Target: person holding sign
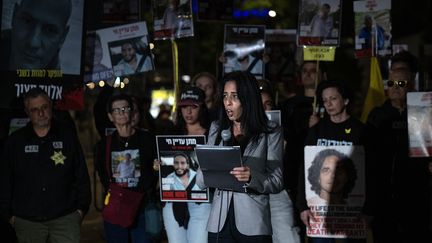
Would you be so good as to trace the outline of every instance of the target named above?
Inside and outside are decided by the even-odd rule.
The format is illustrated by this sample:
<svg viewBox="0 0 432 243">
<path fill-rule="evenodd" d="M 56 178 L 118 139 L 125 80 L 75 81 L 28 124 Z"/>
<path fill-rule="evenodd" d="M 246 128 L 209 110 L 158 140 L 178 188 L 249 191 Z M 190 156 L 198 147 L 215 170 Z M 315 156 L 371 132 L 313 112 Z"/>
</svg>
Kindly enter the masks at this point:
<svg viewBox="0 0 432 243">
<path fill-rule="evenodd" d="M 347 91 L 342 83 L 331 81 L 321 82 L 317 90 L 317 98 L 324 106 L 326 114 L 317 124 L 310 128 L 305 143 L 306 145 L 329 146 L 341 146 L 364 145 L 364 125 L 358 120 L 347 113 L 347 107 L 349 103 L 349 96 Z M 309 208 L 311 201 L 306 202 L 305 187 L 305 180 L 304 173 L 300 173 L 299 184 L 299 192 L 297 200 L 297 206 L 300 212 L 300 216 L 303 223 L 309 228 L 311 223 L 315 222 L 315 216 Z M 334 238 L 321 238 L 316 237 L 308 239 L 312 242 L 334 242 Z M 314 180 L 314 176 L 310 174 L 313 188 L 320 188 L 319 195 L 321 195 L 321 185 L 317 184 L 317 180 Z M 329 163 L 333 161 L 327 161 L 328 165 L 325 169 L 321 168 L 320 170 L 327 170 L 328 174 L 336 165 L 336 163 Z M 364 239 L 352 239 L 347 235 L 347 242 L 364 242 Z M 333 203 L 332 201 L 328 201 L 323 190 L 322 197 L 318 200 L 322 202 Z M 311 168 L 311 173 L 315 170 Z M 304 163 L 302 169 L 304 172 Z M 331 193 L 331 190 L 326 191 Z M 343 181 L 341 176 L 341 181 Z"/>
<path fill-rule="evenodd" d="M 407 118 L 407 92 L 414 90 L 415 82 L 408 66 L 396 68 L 396 62 L 401 60 L 397 57 L 392 64 L 393 68 L 389 75 L 387 94 L 388 98 L 382 105 L 374 108 L 368 115 L 367 126 L 371 131 L 372 136 L 371 143 L 372 152 L 370 158 L 374 167 L 372 177 L 374 184 L 372 195 L 373 195 L 374 217 L 372 223 L 373 236 L 376 243 L 387 242 L 431 242 L 429 223 L 431 218 L 430 213 L 431 199 L 428 184 L 430 178 L 428 167 L 429 158 L 415 158 L 409 157 L 409 144 Z"/>
<path fill-rule="evenodd" d="M 211 204 L 206 202 L 201 203 L 191 202 L 166 202 L 163 211 L 163 215 L 164 223 L 168 238 L 168 242 L 181 243 L 198 243 L 207 242 L 208 233 L 205 227 L 210 213 Z M 168 134 L 183 135 L 207 135 L 209 126 L 208 117 L 208 110 L 205 101 L 205 94 L 199 87 L 186 87 L 181 91 L 179 102 L 177 103 L 178 109 L 174 131 L 169 131 Z M 173 158 L 175 171 L 166 177 L 173 178 L 172 190 L 181 190 L 185 191 L 200 190 L 196 182 L 196 172 L 192 169 L 193 167 L 190 157 L 184 153 L 176 153 Z"/>
<path fill-rule="evenodd" d="M 216 188 L 214 195 L 210 216 L 207 226 L 209 233 L 209 242 L 272 242 L 272 234 L 269 201 L 269 193 L 278 193 L 283 189 L 282 170 L 281 172 L 283 147 L 282 129 L 275 123 L 268 121 L 262 104 L 257 80 L 252 74 L 242 71 L 238 71 L 227 74 L 222 81 L 221 97 L 223 97 L 221 106 L 225 109 L 220 112 L 219 120 L 212 123 L 209 134 L 208 145 L 240 145 L 243 164 L 233 168 L 230 173 L 240 182 L 244 183 L 244 192 Z M 198 171 L 197 176 L 197 183 L 203 188 L 205 184 L 202 172 Z M 225 135 L 227 132 L 232 134 L 230 139 Z M 224 134 L 224 141 L 222 141 L 222 130 Z"/>
</svg>

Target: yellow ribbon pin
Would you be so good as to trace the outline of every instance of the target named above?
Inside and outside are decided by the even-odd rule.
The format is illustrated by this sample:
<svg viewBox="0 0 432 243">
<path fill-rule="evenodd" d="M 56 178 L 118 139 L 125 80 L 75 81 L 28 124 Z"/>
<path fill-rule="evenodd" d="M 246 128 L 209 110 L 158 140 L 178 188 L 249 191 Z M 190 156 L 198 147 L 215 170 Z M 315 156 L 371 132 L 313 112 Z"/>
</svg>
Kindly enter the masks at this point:
<svg viewBox="0 0 432 243">
<path fill-rule="evenodd" d="M 351 132 L 351 128 L 347 128 L 349 129 L 345 129 L 345 133 L 348 134 L 352 133 Z"/>
</svg>

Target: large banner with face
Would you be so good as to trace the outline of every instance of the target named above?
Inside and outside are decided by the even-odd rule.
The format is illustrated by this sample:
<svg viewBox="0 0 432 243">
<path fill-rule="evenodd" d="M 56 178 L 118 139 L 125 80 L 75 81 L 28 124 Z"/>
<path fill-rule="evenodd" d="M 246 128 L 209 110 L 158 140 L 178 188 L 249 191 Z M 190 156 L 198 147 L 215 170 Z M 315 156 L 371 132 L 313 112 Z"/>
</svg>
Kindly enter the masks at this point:
<svg viewBox="0 0 432 243">
<path fill-rule="evenodd" d="M 264 79 L 264 62 L 262 59 L 265 46 L 265 26 L 261 25 L 225 25 L 225 34 L 223 58 L 223 72 L 224 74 L 235 71 L 248 71 L 254 75 L 258 79 Z"/>
<path fill-rule="evenodd" d="M 2 89 L 0 89 L 0 106 L 5 107 L 18 106 L 16 99 L 32 88 L 38 86 L 45 90 L 53 100 L 59 101 L 56 108 L 63 108 L 67 109 L 74 108 L 70 102 L 82 103 L 81 61 L 83 29 L 83 18 L 84 0 L 2 0 L 0 52 L 0 74 L 2 78 Z"/>
<path fill-rule="evenodd" d="M 391 5 L 391 0 L 382 0 L 378 1 L 372 0 L 366 1 L 356 1 L 353 3 L 355 16 L 355 53 L 357 58 L 375 56 L 384 56 L 391 55 L 391 41 L 392 37 L 391 32 L 391 21 L 390 17 Z"/>
<path fill-rule="evenodd" d="M 209 189 L 201 190 L 196 183 L 196 171 L 199 167 L 194 149 L 197 144 L 206 144 L 205 136 L 191 136 L 187 135 L 181 136 L 170 135 L 168 136 L 156 136 L 158 156 L 160 163 L 160 179 L 161 201 L 181 201 L 204 202 L 209 202 Z"/>
<path fill-rule="evenodd" d="M 409 153 L 411 157 L 432 157 L 432 92 L 407 92 L 408 118 L 409 146 Z"/>
<path fill-rule="evenodd" d="M 298 41 L 298 45 L 310 45 L 315 46 L 320 45 L 337 46 L 339 45 L 342 8 L 340 8 L 341 4 L 341 0 L 301 0 L 299 14 Z"/>
<path fill-rule="evenodd" d="M 365 198 L 365 172 L 364 149 L 360 146 L 306 146 L 304 151 L 305 153 L 305 186 L 307 203 L 315 219 L 310 221 L 310 227 L 307 228 L 307 235 L 311 237 L 336 238 L 366 238 L 366 226 L 363 221 L 359 217 Z"/>
<path fill-rule="evenodd" d="M 156 40 L 189 37 L 194 35 L 193 18 L 191 7 L 191 0 L 153 0 L 153 9 L 154 31 L 154 39 Z"/>
</svg>

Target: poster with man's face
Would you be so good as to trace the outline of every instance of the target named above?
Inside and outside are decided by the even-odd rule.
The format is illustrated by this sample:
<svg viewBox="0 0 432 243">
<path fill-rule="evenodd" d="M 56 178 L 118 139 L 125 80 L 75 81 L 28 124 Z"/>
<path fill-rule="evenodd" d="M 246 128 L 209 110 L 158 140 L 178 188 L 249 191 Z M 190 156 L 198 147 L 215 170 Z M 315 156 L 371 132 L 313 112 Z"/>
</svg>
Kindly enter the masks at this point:
<svg viewBox="0 0 432 243">
<path fill-rule="evenodd" d="M 82 38 L 83 34 L 83 20 L 84 0 L 60 0 L 56 1 L 44 0 L 2 0 L 0 51 L 1 55 L 0 62 L 0 71 L 4 81 L 3 89 L 0 93 L 0 106 L 13 106 L 13 99 L 21 96 L 30 89 L 38 86 L 45 90 L 53 100 L 62 100 L 61 104 L 65 105 L 64 93 L 68 93 L 70 98 L 75 89 L 80 88 Z"/>
<path fill-rule="evenodd" d="M 332 46 L 338 46 L 340 37 L 341 15 L 341 0 L 302 0 L 300 4 L 299 16 L 298 39 L 297 41 L 299 46 L 303 45 L 308 46 L 317 46 L 321 45 Z"/>
<path fill-rule="evenodd" d="M 158 156 L 160 163 L 160 167 L 159 171 L 160 175 L 160 179 L 161 201 L 174 201 L 209 202 L 209 193 L 208 189 L 201 190 L 196 183 L 196 177 L 198 165 L 194 149 L 197 144 L 205 144 L 205 136 L 173 135 L 168 135 L 166 136 L 156 136 Z"/>
<path fill-rule="evenodd" d="M 157 40 L 165 39 L 189 37 L 194 36 L 193 17 L 191 7 L 191 0 L 153 0 L 153 11 L 154 33 L 154 39 Z"/>
<path fill-rule="evenodd" d="M 98 30 L 87 34 L 86 62 L 85 71 L 84 82 L 97 81 L 102 80 L 110 82 L 117 76 L 129 76 L 154 70 L 153 56 L 150 50 L 147 28 L 145 21 L 135 23 L 117 26 Z"/>
<path fill-rule="evenodd" d="M 355 53 L 357 58 L 375 56 L 386 56 L 391 55 L 392 51 L 391 44 L 392 35 L 391 34 L 391 21 L 390 17 L 391 5 L 391 0 L 383 0 L 381 1 L 356 1 L 353 3 L 355 16 Z"/>
<path fill-rule="evenodd" d="M 263 54 L 265 47 L 265 26 L 261 25 L 225 25 L 225 30 L 224 51 L 222 55 L 223 67 L 223 72 L 224 74 L 235 71 L 247 71 L 254 75 L 258 79 L 264 79 L 264 67 Z"/>
<path fill-rule="evenodd" d="M 306 146 L 304 151 L 305 157 L 305 188 L 307 204 L 316 220 L 310 222 L 310 227 L 307 228 L 307 235 L 311 237 L 338 238 L 366 238 L 366 227 L 363 221 L 358 217 L 362 208 L 365 197 L 365 171 L 364 150 L 362 146 Z"/>
</svg>

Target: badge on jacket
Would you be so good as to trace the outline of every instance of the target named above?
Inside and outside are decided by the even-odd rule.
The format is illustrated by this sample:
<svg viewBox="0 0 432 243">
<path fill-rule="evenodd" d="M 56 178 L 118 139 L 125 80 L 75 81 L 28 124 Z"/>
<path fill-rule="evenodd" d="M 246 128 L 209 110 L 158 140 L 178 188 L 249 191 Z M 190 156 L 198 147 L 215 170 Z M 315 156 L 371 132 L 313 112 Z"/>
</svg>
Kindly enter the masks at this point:
<svg viewBox="0 0 432 243">
<path fill-rule="evenodd" d="M 56 152 L 55 150 L 54 153 L 50 158 L 54 161 L 55 165 L 62 164 L 64 165 L 64 162 L 66 158 L 62 153 L 62 151 Z"/>
</svg>

